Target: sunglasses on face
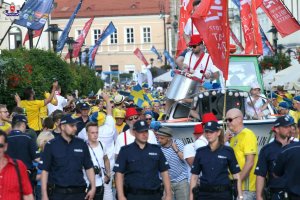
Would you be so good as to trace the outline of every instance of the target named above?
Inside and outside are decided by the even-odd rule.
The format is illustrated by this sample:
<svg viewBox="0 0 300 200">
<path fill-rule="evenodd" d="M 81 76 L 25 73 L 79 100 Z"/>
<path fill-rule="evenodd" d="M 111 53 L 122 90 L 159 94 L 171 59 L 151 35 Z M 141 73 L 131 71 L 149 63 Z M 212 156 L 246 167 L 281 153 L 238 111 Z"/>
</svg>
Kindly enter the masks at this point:
<svg viewBox="0 0 300 200">
<path fill-rule="evenodd" d="M 237 116 L 238 117 L 231 118 L 227 118 L 226 117 L 225 122 L 230 123 L 235 119 L 239 117 Z"/>
<path fill-rule="evenodd" d="M 151 118 L 145 118 L 145 120 L 150 121 L 153 119 Z"/>
<path fill-rule="evenodd" d="M 191 48 L 195 48 L 199 45 L 192 45 L 188 46 Z"/>
<path fill-rule="evenodd" d="M 5 144 L 1 143 L 0 144 L 0 148 L 3 148 Z"/>
<path fill-rule="evenodd" d="M 140 117 L 136 116 L 133 116 L 135 117 L 129 117 L 128 119 L 129 121 L 136 120 Z"/>
</svg>

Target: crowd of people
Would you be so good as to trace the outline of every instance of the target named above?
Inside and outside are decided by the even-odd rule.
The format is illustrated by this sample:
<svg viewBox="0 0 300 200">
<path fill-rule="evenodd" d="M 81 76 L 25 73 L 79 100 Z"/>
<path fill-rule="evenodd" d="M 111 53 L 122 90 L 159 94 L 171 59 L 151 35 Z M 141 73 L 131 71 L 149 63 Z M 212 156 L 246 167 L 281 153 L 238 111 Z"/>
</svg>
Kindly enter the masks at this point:
<svg viewBox="0 0 300 200">
<path fill-rule="evenodd" d="M 58 83 L 54 82 L 50 91 L 43 100 L 36 100 L 34 90 L 26 87 L 21 99 L 17 93 L 15 97 L 16 105 L 10 114 L 5 104 L 0 104 L 0 178 L 4 177 L 0 184 L 0 198 L 9 199 L 47 199 L 101 199 L 108 200 L 117 198 L 122 199 L 174 199 L 178 200 L 193 199 L 261 199 L 265 198 L 270 199 L 300 199 L 299 180 L 296 173 L 299 168 L 295 157 L 299 151 L 299 113 L 298 108 L 300 103 L 298 96 L 292 97 L 287 93 L 278 92 L 271 94 L 273 106 L 282 115 L 276 119 L 273 129 L 276 137 L 258 152 L 257 139 L 255 133 L 243 125 L 244 115 L 240 110 L 234 108 L 227 111 L 224 124 L 228 128 L 225 133 L 214 113 L 206 113 L 201 116 L 202 122 L 194 127 L 195 142 L 186 145 L 179 139 L 174 137 L 174 129 L 162 126 L 159 120 L 163 118 L 165 99 L 155 100 L 151 103 L 144 103 L 142 108 L 136 106 L 133 101 L 122 95 L 113 87 L 95 98 L 62 97 Z M 246 103 L 256 103 L 259 92 L 254 85 L 251 90 L 254 96 L 246 99 Z M 291 109 L 291 102 L 295 108 Z"/>
</svg>

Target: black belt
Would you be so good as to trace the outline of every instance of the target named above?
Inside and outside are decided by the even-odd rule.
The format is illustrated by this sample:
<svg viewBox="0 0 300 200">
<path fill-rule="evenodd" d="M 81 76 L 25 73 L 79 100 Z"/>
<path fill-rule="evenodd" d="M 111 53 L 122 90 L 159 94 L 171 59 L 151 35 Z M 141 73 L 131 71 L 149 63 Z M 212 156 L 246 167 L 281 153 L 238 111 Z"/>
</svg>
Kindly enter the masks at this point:
<svg viewBox="0 0 300 200">
<path fill-rule="evenodd" d="M 285 192 L 286 190 L 283 188 L 270 188 L 270 192 L 273 193 Z"/>
<path fill-rule="evenodd" d="M 199 191 L 204 192 L 221 192 L 230 191 L 231 189 L 232 188 L 228 185 L 200 185 L 199 187 Z"/>
<path fill-rule="evenodd" d="M 155 190 L 138 189 L 130 188 L 126 188 L 126 193 L 130 194 L 139 195 L 151 195 L 155 194 L 160 193 L 160 188 L 159 188 Z"/>
<path fill-rule="evenodd" d="M 86 187 L 85 186 L 79 187 L 63 187 L 55 186 L 54 190 L 53 191 L 54 193 L 69 194 L 84 193 L 85 193 L 86 189 Z"/>
</svg>

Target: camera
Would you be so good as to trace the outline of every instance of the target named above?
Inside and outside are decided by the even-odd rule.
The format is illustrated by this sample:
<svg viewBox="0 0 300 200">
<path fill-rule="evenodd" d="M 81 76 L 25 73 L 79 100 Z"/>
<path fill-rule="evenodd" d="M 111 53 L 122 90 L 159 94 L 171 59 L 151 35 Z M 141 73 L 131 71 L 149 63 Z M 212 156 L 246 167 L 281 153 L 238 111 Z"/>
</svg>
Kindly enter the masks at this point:
<svg viewBox="0 0 300 200">
<path fill-rule="evenodd" d="M 101 169 L 97 166 L 92 167 L 94 168 L 95 175 L 97 175 L 102 176 L 101 171 Z"/>
</svg>

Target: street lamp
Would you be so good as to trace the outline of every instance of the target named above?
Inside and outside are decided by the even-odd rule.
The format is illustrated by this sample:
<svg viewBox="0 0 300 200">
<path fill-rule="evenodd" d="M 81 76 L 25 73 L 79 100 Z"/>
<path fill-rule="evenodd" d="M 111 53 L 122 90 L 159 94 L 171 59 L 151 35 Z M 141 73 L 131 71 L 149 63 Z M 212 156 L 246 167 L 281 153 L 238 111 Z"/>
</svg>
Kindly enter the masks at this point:
<svg viewBox="0 0 300 200">
<path fill-rule="evenodd" d="M 73 54 L 72 56 L 73 52 L 73 44 L 77 43 L 74 39 L 73 37 L 68 37 L 66 41 L 66 42 L 68 45 L 68 52 L 70 56 L 70 63 L 72 63 L 72 62 Z"/>
<path fill-rule="evenodd" d="M 275 26 L 273 24 L 271 28 L 268 32 L 268 33 L 272 33 L 273 42 L 273 46 L 275 54 L 276 56 L 277 54 L 277 47 L 278 49 L 277 45 L 278 37 L 278 32 Z"/>
<path fill-rule="evenodd" d="M 163 19 L 163 24 L 164 34 L 163 32 L 164 36 L 164 50 L 166 50 L 166 45 L 167 47 L 166 40 L 166 19 L 165 14 L 164 5 L 162 5 L 160 13 L 160 18 Z M 167 66 L 167 60 L 165 57 L 165 60 L 164 65 Z"/>
<path fill-rule="evenodd" d="M 48 29 L 44 31 L 46 32 L 50 32 L 50 36 L 52 43 L 54 52 L 55 50 L 56 52 L 56 48 L 58 39 L 58 32 L 63 30 L 59 28 L 57 24 L 49 24 Z"/>
<path fill-rule="evenodd" d="M 89 49 L 87 46 L 84 51 L 85 53 L 85 62 L 88 67 L 89 62 L 88 64 L 89 60 L 88 53 L 89 53 Z"/>
<path fill-rule="evenodd" d="M 282 54 L 282 51 L 285 47 L 281 44 L 280 43 L 277 47 L 277 49 L 278 49 L 280 54 Z"/>
</svg>

